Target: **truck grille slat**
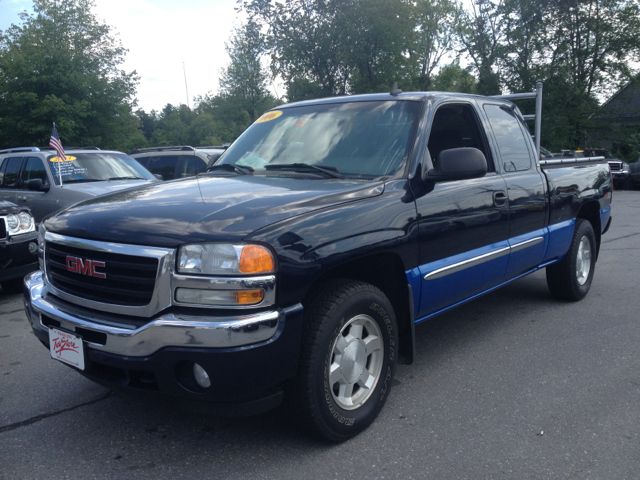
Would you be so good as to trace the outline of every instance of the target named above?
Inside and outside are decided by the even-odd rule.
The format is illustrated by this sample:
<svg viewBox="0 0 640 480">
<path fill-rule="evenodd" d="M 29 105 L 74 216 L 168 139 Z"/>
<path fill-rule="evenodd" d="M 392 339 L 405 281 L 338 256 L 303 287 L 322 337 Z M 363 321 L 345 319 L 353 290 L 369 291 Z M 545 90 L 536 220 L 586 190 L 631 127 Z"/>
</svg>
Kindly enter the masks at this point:
<svg viewBox="0 0 640 480">
<path fill-rule="evenodd" d="M 129 261 L 126 262 L 122 261 L 120 262 L 110 259 L 110 265 L 116 268 L 130 269 L 134 268 L 137 270 L 143 270 L 155 273 L 157 270 L 157 262 L 154 264 L 148 263 L 134 264 Z M 86 251 L 87 254 L 91 255 L 91 258 L 97 260 L 103 260 L 103 255 L 115 255 L 101 252 Z M 70 253 L 51 247 L 49 249 L 52 255 L 64 258 Z M 154 259 L 143 257 L 131 257 L 146 260 L 152 260 Z M 122 257 L 128 257 L 130 256 L 119 255 Z"/>
<path fill-rule="evenodd" d="M 155 278 L 142 278 L 134 276 L 130 276 L 111 274 L 108 279 L 119 282 L 133 284 L 140 283 L 146 285 L 150 285 L 152 290 L 155 283 Z M 50 260 L 49 265 L 56 270 L 66 270 L 66 264 Z"/>
<path fill-rule="evenodd" d="M 102 286 L 101 289 L 102 290 L 113 295 L 140 298 L 144 298 L 149 292 L 139 291 L 137 292 L 130 289 L 124 289 Z M 72 288 L 87 289 L 87 283 L 81 280 L 73 280 L 62 276 L 57 273 L 53 272 L 51 273 L 51 277 L 62 284 L 67 284 Z M 91 287 L 87 290 L 91 293 Z"/>
<path fill-rule="evenodd" d="M 90 300 L 118 305 L 141 306 L 149 304 L 153 295 L 158 267 L 158 259 L 154 258 L 99 251 L 90 250 L 47 242 L 45 255 L 47 275 L 53 286 L 66 293 Z M 99 273 L 104 274 L 106 278 L 73 272 L 67 269 L 67 256 L 75 257 L 85 262 L 89 260 L 104 262 L 105 266 L 98 269 Z"/>
</svg>

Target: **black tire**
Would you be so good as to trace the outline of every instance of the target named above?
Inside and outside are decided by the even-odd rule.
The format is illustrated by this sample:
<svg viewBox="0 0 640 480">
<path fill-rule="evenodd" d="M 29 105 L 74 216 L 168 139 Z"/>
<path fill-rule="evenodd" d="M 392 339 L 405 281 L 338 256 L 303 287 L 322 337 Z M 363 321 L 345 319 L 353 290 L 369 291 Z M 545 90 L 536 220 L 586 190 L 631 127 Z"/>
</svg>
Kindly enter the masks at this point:
<svg viewBox="0 0 640 480">
<path fill-rule="evenodd" d="M 585 297 L 589 290 L 594 276 L 596 259 L 596 240 L 594 231 L 590 222 L 584 219 L 577 219 L 571 244 L 568 253 L 562 261 L 547 267 L 546 272 L 547 283 L 552 296 L 557 299 L 571 301 L 578 301 Z M 589 251 L 587 262 L 585 259 L 587 247 Z"/>
<path fill-rule="evenodd" d="M 18 293 L 22 291 L 23 278 L 19 278 L 17 279 L 9 280 L 1 282 L 0 283 L 4 292 L 7 293 Z"/>
<path fill-rule="evenodd" d="M 305 326 L 303 331 L 302 348 L 298 374 L 292 388 L 292 400 L 302 426 L 310 433 L 333 442 L 341 442 L 356 435 L 368 427 L 377 417 L 389 395 L 397 361 L 398 330 L 392 306 L 384 294 L 377 288 L 367 283 L 349 280 L 337 280 L 323 286 L 311 295 L 309 302 L 305 302 Z M 335 355 L 341 348 L 343 353 Z M 329 373 L 333 367 L 334 374 Z"/>
</svg>

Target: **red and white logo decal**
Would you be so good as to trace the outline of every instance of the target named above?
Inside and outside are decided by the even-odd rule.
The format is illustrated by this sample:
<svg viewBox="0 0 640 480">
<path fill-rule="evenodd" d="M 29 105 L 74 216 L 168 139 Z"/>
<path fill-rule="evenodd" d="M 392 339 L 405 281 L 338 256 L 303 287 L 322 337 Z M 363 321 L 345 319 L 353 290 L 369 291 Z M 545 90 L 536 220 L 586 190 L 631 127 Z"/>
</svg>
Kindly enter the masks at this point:
<svg viewBox="0 0 640 480">
<path fill-rule="evenodd" d="M 80 258 L 72 256 L 66 256 L 66 267 L 68 271 L 84 275 L 100 278 L 106 278 L 106 273 L 97 271 L 95 267 L 105 267 L 105 262 L 88 259 L 84 260 Z"/>
</svg>

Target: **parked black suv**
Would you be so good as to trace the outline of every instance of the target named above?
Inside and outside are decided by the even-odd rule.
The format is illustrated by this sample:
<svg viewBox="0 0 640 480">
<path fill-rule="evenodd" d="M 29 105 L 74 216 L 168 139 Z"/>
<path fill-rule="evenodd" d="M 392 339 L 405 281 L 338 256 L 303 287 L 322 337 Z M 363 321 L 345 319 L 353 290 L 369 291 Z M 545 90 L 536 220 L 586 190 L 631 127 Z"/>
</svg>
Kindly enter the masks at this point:
<svg viewBox="0 0 640 480">
<path fill-rule="evenodd" d="M 169 180 L 188 177 L 196 175 L 205 171 L 209 166 L 213 165 L 226 149 L 228 145 L 223 146 L 209 146 L 203 147 L 181 146 L 175 146 L 157 147 L 138 149 L 129 152 L 129 155 L 135 159 L 143 166 L 157 176 L 161 176 L 165 180 Z"/>
</svg>

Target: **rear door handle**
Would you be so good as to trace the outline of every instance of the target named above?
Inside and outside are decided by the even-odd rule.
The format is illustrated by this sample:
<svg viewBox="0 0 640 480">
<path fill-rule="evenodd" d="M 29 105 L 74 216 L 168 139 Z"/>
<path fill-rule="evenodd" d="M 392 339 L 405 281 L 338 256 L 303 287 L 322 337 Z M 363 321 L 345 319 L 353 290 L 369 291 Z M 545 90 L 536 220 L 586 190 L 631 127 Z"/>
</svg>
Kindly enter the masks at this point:
<svg viewBox="0 0 640 480">
<path fill-rule="evenodd" d="M 505 192 L 503 191 L 497 191 L 496 193 L 495 191 L 493 195 L 494 199 L 494 205 L 497 206 L 502 206 L 506 204 L 508 198 Z"/>
</svg>

